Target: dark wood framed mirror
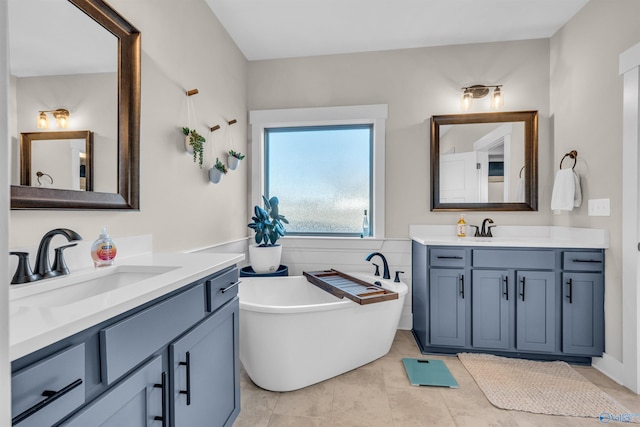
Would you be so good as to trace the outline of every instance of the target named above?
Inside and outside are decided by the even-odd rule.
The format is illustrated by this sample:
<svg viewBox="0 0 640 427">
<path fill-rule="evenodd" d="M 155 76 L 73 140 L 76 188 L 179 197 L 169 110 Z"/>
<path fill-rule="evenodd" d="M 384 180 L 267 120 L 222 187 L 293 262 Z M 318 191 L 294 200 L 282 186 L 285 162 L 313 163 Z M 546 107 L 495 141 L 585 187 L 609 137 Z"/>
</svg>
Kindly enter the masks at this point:
<svg viewBox="0 0 640 427">
<path fill-rule="evenodd" d="M 115 10 L 102 0 L 68 0 L 96 23 L 115 36 L 117 40 L 117 105 L 117 192 L 83 191 L 11 185 L 11 209 L 120 209 L 135 210 L 139 209 L 139 155 L 140 111 L 140 32 Z"/>
<path fill-rule="evenodd" d="M 82 131 L 34 132 L 20 133 L 20 156 L 21 160 L 20 173 L 20 185 L 24 186 L 82 191 L 93 191 L 93 133 L 83 129 Z"/>
<path fill-rule="evenodd" d="M 538 111 L 507 112 L 443 115 L 432 116 L 430 121 L 431 131 L 431 211 L 536 211 L 538 207 Z"/>
</svg>

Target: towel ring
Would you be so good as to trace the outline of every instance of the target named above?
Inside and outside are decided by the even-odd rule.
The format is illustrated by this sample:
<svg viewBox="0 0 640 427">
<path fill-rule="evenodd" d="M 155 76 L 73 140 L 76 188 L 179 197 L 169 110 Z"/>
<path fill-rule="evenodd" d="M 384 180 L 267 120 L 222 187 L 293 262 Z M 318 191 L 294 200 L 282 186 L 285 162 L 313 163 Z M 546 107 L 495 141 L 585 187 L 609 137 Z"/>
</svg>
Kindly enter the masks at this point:
<svg viewBox="0 0 640 427">
<path fill-rule="evenodd" d="M 54 184 L 53 183 L 53 180 L 51 176 L 50 175 L 40 171 L 37 171 L 36 174 L 38 183 L 41 187 L 42 184 L 40 180 L 41 177 L 45 176 L 49 178 L 51 182 L 50 185 Z"/>
<path fill-rule="evenodd" d="M 522 173 L 525 169 L 525 166 L 524 166 L 520 169 L 519 174 L 519 178 L 522 178 Z"/>
<path fill-rule="evenodd" d="M 562 164 L 565 158 L 568 157 L 574 160 L 574 165 L 573 163 L 572 169 L 574 169 L 576 165 L 577 161 L 577 158 L 578 154 L 576 150 L 572 150 L 571 152 L 565 154 L 561 160 L 560 165 L 560 169 L 562 169 Z"/>
</svg>

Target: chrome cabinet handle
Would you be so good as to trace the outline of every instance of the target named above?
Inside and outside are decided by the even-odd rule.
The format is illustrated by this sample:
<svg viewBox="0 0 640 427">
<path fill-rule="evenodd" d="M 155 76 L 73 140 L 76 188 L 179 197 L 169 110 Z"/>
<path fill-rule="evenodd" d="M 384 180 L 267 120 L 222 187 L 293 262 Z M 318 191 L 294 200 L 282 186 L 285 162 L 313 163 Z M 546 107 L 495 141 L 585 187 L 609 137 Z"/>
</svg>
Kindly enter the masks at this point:
<svg viewBox="0 0 640 427">
<path fill-rule="evenodd" d="M 180 390 L 178 394 L 186 394 L 186 403 L 188 407 L 191 402 L 191 381 L 190 379 L 191 375 L 191 371 L 190 352 L 186 352 L 186 362 L 179 362 L 179 365 L 186 367 L 186 390 Z"/>
<path fill-rule="evenodd" d="M 163 370 L 161 377 L 161 384 L 154 384 L 154 388 L 161 388 L 162 397 L 161 402 L 161 416 L 155 416 L 153 421 L 162 421 L 162 426 L 165 427 L 167 426 L 166 402 L 165 396 L 167 383 L 166 380 L 167 374 Z"/>
<path fill-rule="evenodd" d="M 220 292 L 223 293 L 224 293 L 237 286 L 242 282 L 240 281 L 236 281 L 238 282 L 233 283 L 230 285 L 224 288 L 220 288 Z"/>
<path fill-rule="evenodd" d="M 61 389 L 57 391 L 46 390 L 42 392 L 42 396 L 46 397 L 46 398 L 23 412 L 12 418 L 12 423 L 13 425 L 17 424 L 52 403 L 58 399 L 71 391 L 82 384 L 82 379 L 77 379 L 70 384 Z"/>
</svg>

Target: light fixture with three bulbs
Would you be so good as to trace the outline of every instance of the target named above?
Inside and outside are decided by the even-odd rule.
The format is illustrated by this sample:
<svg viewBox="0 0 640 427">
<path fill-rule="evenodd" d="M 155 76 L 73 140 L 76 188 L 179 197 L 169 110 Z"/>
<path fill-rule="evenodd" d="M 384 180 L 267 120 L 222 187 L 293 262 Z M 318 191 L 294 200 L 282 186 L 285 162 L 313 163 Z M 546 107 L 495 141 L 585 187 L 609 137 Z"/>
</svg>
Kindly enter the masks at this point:
<svg viewBox="0 0 640 427">
<path fill-rule="evenodd" d="M 461 110 L 466 111 L 470 111 L 474 99 L 482 98 L 488 95 L 490 91 L 490 88 L 494 88 L 493 92 L 490 99 L 490 105 L 491 109 L 499 109 L 503 107 L 504 103 L 504 95 L 502 89 L 502 85 L 471 85 L 473 86 L 463 87 L 462 89 L 461 106 Z"/>
<path fill-rule="evenodd" d="M 55 110 L 45 110 L 39 111 L 37 122 L 37 127 L 40 129 L 48 129 L 49 123 L 47 113 L 51 113 L 55 119 L 58 127 L 61 128 L 67 128 L 69 120 L 69 111 L 65 109 L 57 109 Z"/>
</svg>

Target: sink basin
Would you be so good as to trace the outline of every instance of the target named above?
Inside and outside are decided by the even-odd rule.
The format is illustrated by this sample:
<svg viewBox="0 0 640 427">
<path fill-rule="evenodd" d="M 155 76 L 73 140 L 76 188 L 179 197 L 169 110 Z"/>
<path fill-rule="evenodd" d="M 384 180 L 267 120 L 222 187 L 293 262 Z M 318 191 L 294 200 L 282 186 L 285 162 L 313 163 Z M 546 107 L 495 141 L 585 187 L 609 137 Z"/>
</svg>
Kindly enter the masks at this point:
<svg viewBox="0 0 640 427">
<path fill-rule="evenodd" d="M 10 305 L 22 307 L 54 307 L 63 306 L 118 289 L 134 286 L 145 280 L 179 268 L 168 266 L 151 266 L 117 265 L 119 266 L 107 267 L 90 273 L 59 277 L 46 282 L 35 282 L 30 285 L 33 293 L 12 300 Z"/>
</svg>

